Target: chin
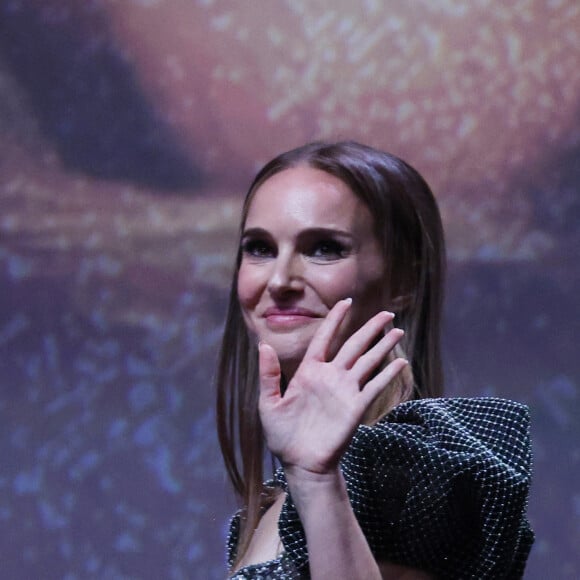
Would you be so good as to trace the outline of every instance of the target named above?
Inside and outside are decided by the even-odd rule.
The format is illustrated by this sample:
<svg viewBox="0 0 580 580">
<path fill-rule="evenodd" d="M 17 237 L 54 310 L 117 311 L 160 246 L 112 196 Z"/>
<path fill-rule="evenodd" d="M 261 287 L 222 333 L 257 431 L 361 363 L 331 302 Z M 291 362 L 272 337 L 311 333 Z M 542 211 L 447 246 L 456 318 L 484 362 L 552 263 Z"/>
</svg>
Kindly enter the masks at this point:
<svg viewBox="0 0 580 580">
<path fill-rule="evenodd" d="M 269 335 L 262 338 L 262 340 L 271 346 L 276 352 L 282 369 L 289 368 L 296 368 L 303 359 L 310 343 L 311 337 L 305 340 L 300 340 L 292 339 L 288 336 L 282 336 L 278 335 L 274 336 Z"/>
<path fill-rule="evenodd" d="M 290 345 L 278 344 L 277 341 L 271 341 L 269 344 L 273 347 L 277 354 L 281 365 L 289 363 L 293 364 L 297 362 L 301 362 L 306 352 L 308 345 Z"/>
</svg>

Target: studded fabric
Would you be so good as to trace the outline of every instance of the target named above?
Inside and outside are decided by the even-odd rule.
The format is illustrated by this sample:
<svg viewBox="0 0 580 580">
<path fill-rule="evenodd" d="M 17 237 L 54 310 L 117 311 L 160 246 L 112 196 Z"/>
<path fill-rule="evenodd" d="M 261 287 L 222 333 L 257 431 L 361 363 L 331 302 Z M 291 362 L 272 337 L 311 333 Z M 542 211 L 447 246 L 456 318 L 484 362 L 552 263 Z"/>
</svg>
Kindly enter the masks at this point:
<svg viewBox="0 0 580 580">
<path fill-rule="evenodd" d="M 531 474 L 531 461 L 528 409 L 520 403 L 494 398 L 455 398 L 451 399 L 425 399 L 401 404 L 376 425 L 359 427 L 341 462 L 352 507 L 372 551 L 377 559 L 418 568 L 443 579 L 521 579 L 534 536 L 526 518 L 527 501 Z M 279 521 L 279 532 L 285 551 L 277 559 L 243 568 L 234 575 L 233 579 L 285 579 L 308 578 L 308 555 L 303 528 L 287 488 L 283 470 L 277 469 L 273 483 L 288 492 Z M 232 519 L 228 541 L 228 560 L 231 567 L 235 557 L 240 519 L 239 513 Z"/>
</svg>

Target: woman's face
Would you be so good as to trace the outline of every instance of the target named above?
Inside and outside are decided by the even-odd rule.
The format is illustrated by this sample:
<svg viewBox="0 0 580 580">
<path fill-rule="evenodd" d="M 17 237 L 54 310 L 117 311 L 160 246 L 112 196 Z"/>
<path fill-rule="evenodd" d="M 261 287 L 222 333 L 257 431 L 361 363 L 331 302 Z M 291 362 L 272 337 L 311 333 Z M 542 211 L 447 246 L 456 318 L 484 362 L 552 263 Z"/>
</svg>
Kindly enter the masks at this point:
<svg viewBox="0 0 580 580">
<path fill-rule="evenodd" d="M 255 191 L 249 209 L 242 237 L 242 255 L 238 278 L 238 296 L 246 325 L 252 334 L 271 345 L 277 352 L 285 376 L 289 378 L 300 363 L 315 332 L 334 304 L 342 298 L 350 297 L 354 300 L 349 314 L 333 344 L 333 355 L 348 336 L 384 306 L 384 261 L 374 230 L 372 217 L 368 209 L 341 180 L 323 171 L 305 165 L 285 170 L 272 176 Z"/>
</svg>

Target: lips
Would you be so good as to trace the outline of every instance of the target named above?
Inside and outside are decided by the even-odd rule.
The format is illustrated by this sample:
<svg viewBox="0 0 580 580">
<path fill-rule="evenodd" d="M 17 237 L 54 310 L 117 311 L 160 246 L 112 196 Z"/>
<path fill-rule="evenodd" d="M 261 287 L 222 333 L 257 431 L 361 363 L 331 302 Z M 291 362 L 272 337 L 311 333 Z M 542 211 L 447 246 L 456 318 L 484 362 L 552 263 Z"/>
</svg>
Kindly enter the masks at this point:
<svg viewBox="0 0 580 580">
<path fill-rule="evenodd" d="M 263 317 L 270 328 L 291 328 L 309 323 L 323 317 L 322 315 L 307 309 L 294 307 L 292 308 L 288 308 L 270 307 L 264 311 Z"/>
</svg>

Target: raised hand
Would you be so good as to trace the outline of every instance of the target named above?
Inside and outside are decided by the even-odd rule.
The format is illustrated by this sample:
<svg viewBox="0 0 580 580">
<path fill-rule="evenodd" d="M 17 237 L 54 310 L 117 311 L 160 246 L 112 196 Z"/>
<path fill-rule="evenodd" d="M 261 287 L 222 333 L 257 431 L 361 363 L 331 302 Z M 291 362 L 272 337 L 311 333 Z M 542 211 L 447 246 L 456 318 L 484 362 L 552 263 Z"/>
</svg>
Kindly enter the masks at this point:
<svg viewBox="0 0 580 580">
<path fill-rule="evenodd" d="M 348 299 L 339 301 L 332 309 L 314 336 L 300 365 L 289 383 L 283 397 L 280 390 L 281 374 L 278 358 L 273 348 L 263 342 L 259 346 L 260 385 L 259 409 L 268 447 L 286 468 L 295 468 L 316 474 L 323 474 L 333 472 L 367 409 L 375 399 L 408 363 L 403 359 L 396 359 L 381 369 L 381 364 L 403 335 L 401 329 L 392 329 L 373 344 L 393 319 L 393 313 L 381 312 L 374 316 L 344 343 L 332 360 L 327 360 L 335 336 L 352 303 Z"/>
</svg>

